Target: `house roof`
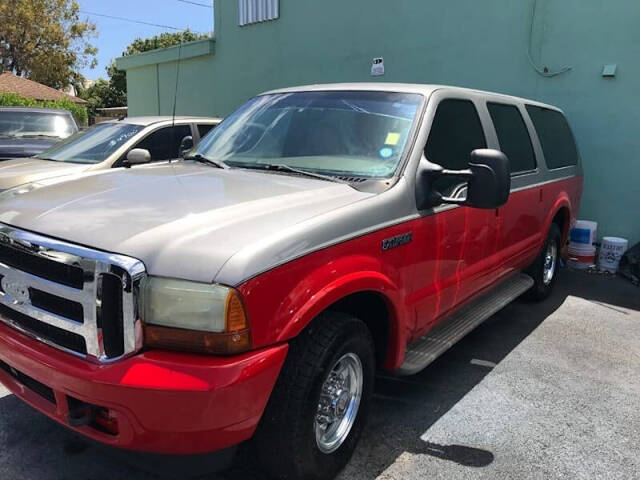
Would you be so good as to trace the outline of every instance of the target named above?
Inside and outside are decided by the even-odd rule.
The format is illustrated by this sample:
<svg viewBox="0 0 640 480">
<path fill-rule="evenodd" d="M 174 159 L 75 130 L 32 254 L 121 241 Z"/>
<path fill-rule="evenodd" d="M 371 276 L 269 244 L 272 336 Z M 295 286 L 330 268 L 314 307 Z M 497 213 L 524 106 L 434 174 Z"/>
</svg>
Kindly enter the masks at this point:
<svg viewBox="0 0 640 480">
<path fill-rule="evenodd" d="M 5 72 L 0 74 L 0 92 L 14 93 L 24 97 L 39 100 L 58 100 L 67 99 L 78 104 L 85 104 L 89 103 L 78 97 L 72 96 L 42 84 L 17 76 L 10 72 Z"/>
</svg>

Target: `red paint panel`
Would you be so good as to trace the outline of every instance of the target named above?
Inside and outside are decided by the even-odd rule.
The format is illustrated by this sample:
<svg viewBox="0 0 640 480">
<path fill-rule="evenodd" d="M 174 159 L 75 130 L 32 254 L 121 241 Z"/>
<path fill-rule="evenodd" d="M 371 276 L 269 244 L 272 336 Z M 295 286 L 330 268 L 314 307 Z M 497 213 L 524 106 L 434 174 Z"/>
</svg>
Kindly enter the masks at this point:
<svg viewBox="0 0 640 480">
<path fill-rule="evenodd" d="M 247 307 L 251 323 L 254 346 L 258 348 L 293 338 L 308 325 L 318 313 L 349 294 L 364 291 L 377 291 L 387 302 L 391 315 L 390 349 L 385 364 L 386 368 L 397 368 L 403 361 L 406 344 L 429 329 L 435 323 L 513 269 L 525 267 L 538 253 L 554 214 L 564 205 L 573 212 L 580 199 L 583 178 L 579 177 L 550 183 L 514 193 L 508 204 L 500 211 L 456 208 L 409 221 L 309 254 L 249 280 L 239 287 Z M 410 232 L 414 234 L 412 242 L 387 251 L 382 250 L 382 240 Z"/>
<path fill-rule="evenodd" d="M 416 226 L 415 244 L 411 247 L 413 275 L 407 281 L 411 290 L 410 303 L 416 308 L 417 322 L 416 335 L 421 335 L 455 307 L 494 280 L 497 262 L 496 253 L 496 240 L 495 211 L 466 208 L 453 209 L 423 218 Z"/>
<path fill-rule="evenodd" d="M 546 218 L 544 205 L 541 200 L 541 194 L 544 187 L 539 186 L 511 193 L 507 204 L 499 209 L 500 223 L 500 229 L 498 233 L 498 248 L 500 252 L 503 273 L 530 263 L 535 257 L 546 235 L 543 231 L 543 224 Z"/>
<path fill-rule="evenodd" d="M 533 261 L 543 245 L 551 222 L 560 209 L 566 209 L 574 221 L 578 212 L 582 189 L 583 177 L 576 177 L 548 183 L 512 193 L 507 204 L 499 210 L 502 218 L 499 236 L 499 249 L 501 250 L 503 270 L 508 271 L 525 267 Z M 566 236 L 570 222 L 569 220 L 562 233 Z"/>
<path fill-rule="evenodd" d="M 318 313 L 349 294 L 364 291 L 378 291 L 386 300 L 390 308 L 392 318 L 391 347 L 385 364 L 390 368 L 396 368 L 403 361 L 406 344 L 455 305 L 469 298 L 474 292 L 488 284 L 496 276 L 495 230 L 490 221 L 496 213 L 467 208 L 458 208 L 403 223 L 318 251 L 274 269 L 250 280 L 239 287 L 245 301 L 252 327 L 252 337 L 256 348 L 295 337 Z M 382 240 L 410 232 L 414 234 L 412 242 L 387 251 L 382 250 Z"/>
<path fill-rule="evenodd" d="M 545 242 L 550 225 L 555 215 L 562 209 L 568 212 L 569 216 L 562 232 L 566 238 L 570 224 L 575 221 L 579 208 L 582 190 L 582 176 L 544 184 L 540 186 L 512 193 L 506 206 L 501 208 L 501 214 L 503 218 L 500 235 L 500 247 L 503 257 L 502 264 L 505 272 L 524 268 L 533 261 Z"/>
</svg>

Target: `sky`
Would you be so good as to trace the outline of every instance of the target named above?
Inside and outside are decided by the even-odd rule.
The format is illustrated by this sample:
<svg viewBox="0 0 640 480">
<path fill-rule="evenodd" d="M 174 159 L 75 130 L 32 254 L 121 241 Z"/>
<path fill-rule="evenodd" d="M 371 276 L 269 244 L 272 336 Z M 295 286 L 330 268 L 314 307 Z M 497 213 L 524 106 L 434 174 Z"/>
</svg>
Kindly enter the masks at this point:
<svg viewBox="0 0 640 480">
<path fill-rule="evenodd" d="M 101 77 L 107 78 L 105 69 L 113 58 L 119 57 L 129 44 L 137 37 L 147 38 L 163 32 L 169 32 L 176 31 L 166 28 L 137 24 L 124 21 L 87 14 L 89 12 L 132 19 L 139 21 L 183 29 L 188 27 L 197 32 L 210 33 L 213 28 L 213 10 L 178 0 L 77 0 L 82 11 L 81 18 L 88 18 L 97 25 L 98 38 L 92 39 L 92 43 L 98 47 L 98 66 L 93 69 L 85 68 L 80 71 L 85 77 L 94 80 Z M 211 4 L 213 0 L 192 0 L 196 3 Z"/>
</svg>

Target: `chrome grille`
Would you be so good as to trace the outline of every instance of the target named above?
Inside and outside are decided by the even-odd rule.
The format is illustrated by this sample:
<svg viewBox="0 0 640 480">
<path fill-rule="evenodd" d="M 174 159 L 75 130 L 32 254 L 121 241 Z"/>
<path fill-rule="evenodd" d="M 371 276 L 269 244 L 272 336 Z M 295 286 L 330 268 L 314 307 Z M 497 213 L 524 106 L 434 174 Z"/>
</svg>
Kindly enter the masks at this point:
<svg viewBox="0 0 640 480">
<path fill-rule="evenodd" d="M 144 265 L 136 259 L 86 248 L 0 224 L 0 321 L 5 323 L 43 342 L 72 354 L 100 362 L 111 362 L 134 353 L 141 345 L 141 328 L 137 314 L 136 299 L 139 283 L 145 274 Z M 114 288 L 114 277 L 120 280 Z"/>
</svg>

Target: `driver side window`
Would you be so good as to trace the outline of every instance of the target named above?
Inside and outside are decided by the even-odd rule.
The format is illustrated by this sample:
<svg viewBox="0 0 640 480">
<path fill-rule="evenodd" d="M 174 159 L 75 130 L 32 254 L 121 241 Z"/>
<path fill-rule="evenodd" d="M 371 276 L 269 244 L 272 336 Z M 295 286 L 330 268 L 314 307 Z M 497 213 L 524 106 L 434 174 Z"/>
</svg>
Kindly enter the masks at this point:
<svg viewBox="0 0 640 480">
<path fill-rule="evenodd" d="M 438 105 L 425 149 L 425 156 L 430 162 L 438 164 L 446 169 L 455 170 L 467 169 L 470 153 L 476 149 L 486 148 L 486 141 L 480 119 L 474 104 L 470 100 L 454 99 L 445 99 Z M 434 184 L 434 188 L 446 196 L 451 195 L 457 186 L 461 183 L 459 179 L 449 177 L 438 179 Z"/>
<path fill-rule="evenodd" d="M 157 130 L 150 134 L 132 148 L 138 148 L 145 149 L 150 152 L 152 161 L 159 161 L 179 158 L 179 148 L 183 138 L 192 135 L 190 125 L 178 125 L 173 127 L 167 127 Z"/>
</svg>

